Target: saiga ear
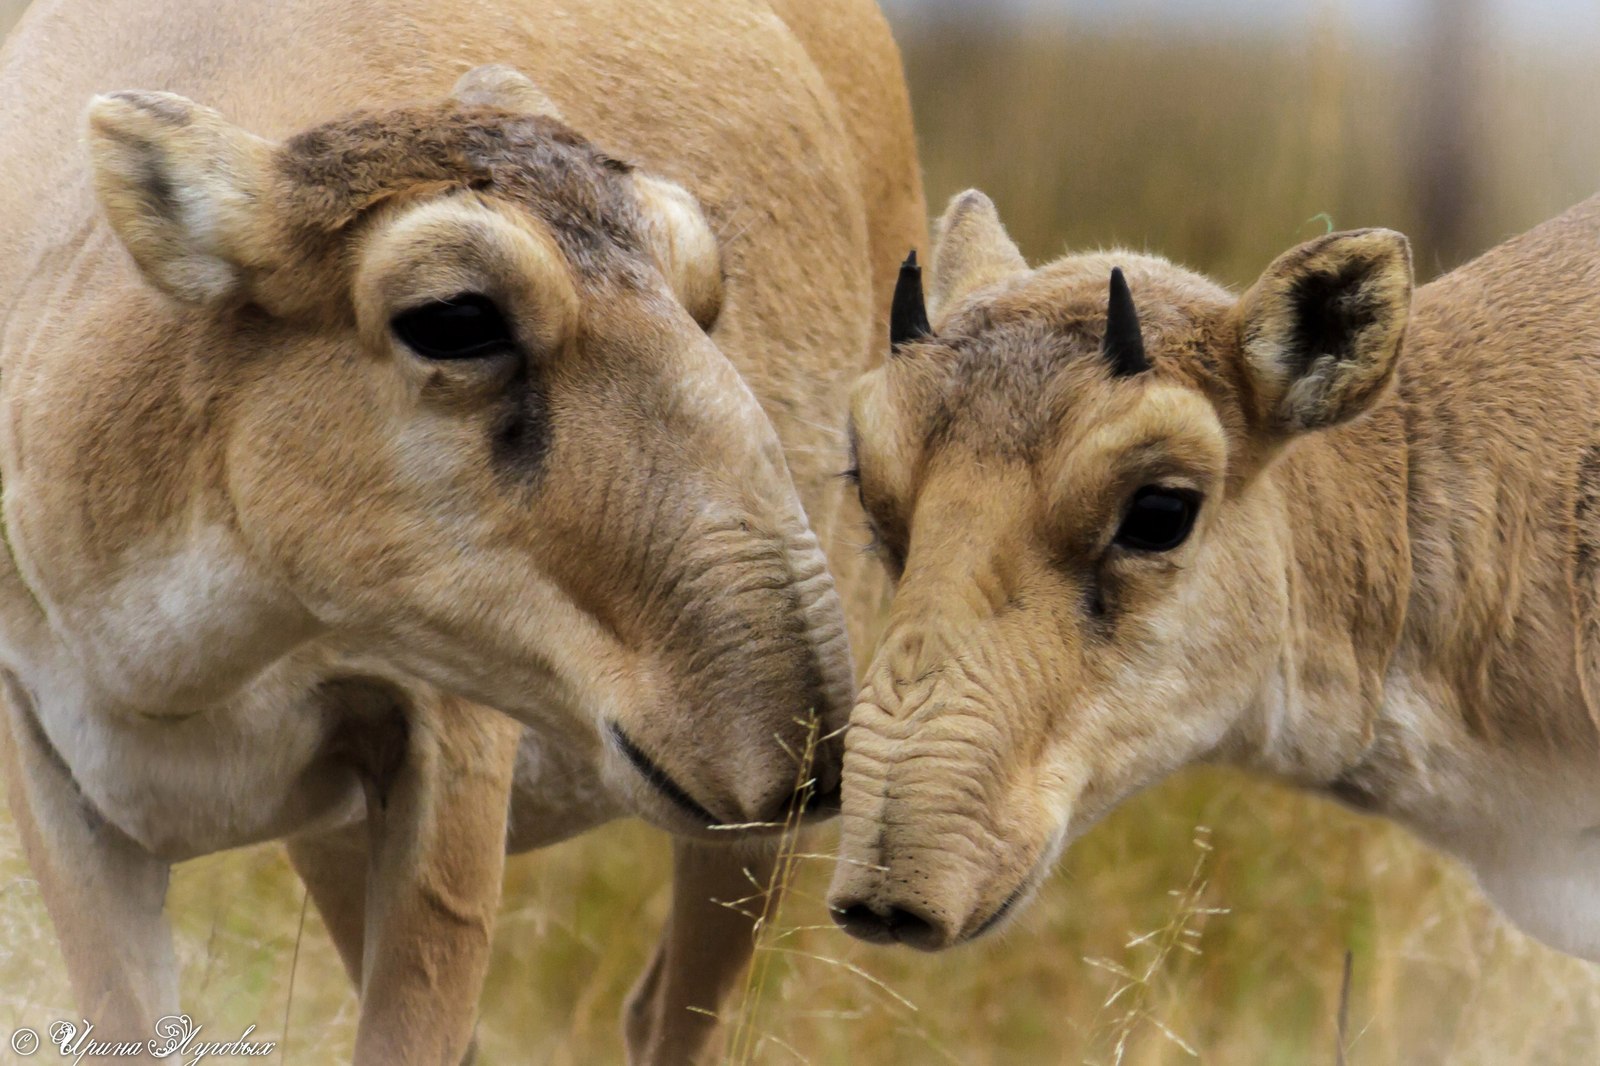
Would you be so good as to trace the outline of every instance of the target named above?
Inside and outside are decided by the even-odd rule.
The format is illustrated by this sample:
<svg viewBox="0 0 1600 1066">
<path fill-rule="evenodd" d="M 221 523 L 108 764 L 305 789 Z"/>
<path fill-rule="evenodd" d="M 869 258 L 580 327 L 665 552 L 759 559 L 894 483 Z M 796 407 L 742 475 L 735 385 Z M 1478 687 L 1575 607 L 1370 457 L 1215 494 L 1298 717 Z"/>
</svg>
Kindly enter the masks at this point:
<svg viewBox="0 0 1600 1066">
<path fill-rule="evenodd" d="M 1291 250 L 1272 263 L 1236 306 L 1243 359 L 1256 399 L 1255 421 L 1271 434 L 1291 434 L 1324 427 L 1354 418 L 1374 402 L 1393 375 L 1408 318 L 1412 289 L 1412 266 L 1407 238 L 1390 230 L 1372 229 L 1327 235 Z"/>
<path fill-rule="evenodd" d="M 460 77 L 453 88 L 451 96 L 457 103 L 467 106 L 493 107 L 519 114 L 540 115 L 559 120 L 563 117 L 558 108 L 534 82 L 512 67 L 501 64 L 487 64 L 472 69 Z"/>
<path fill-rule="evenodd" d="M 702 328 L 709 330 L 720 313 L 723 291 L 720 245 L 694 196 L 676 183 L 635 171 L 631 175 L 646 229 L 645 238 L 659 267 L 683 305 Z"/>
<path fill-rule="evenodd" d="M 937 225 L 931 268 L 930 300 L 935 319 L 954 303 L 979 288 L 1028 269 L 1026 262 L 1002 224 L 992 200 L 979 190 L 968 190 L 954 197 Z"/>
<path fill-rule="evenodd" d="M 120 92 L 94 98 L 88 110 L 88 144 L 98 198 L 113 228 L 151 284 L 181 300 L 194 303 L 224 302 L 241 298 L 249 269 L 270 266 L 263 205 L 273 145 L 229 123 L 216 112 L 175 94 L 156 92 Z"/>
<path fill-rule="evenodd" d="M 702 327 L 709 329 L 720 311 L 722 292 L 720 246 L 695 197 L 675 183 L 634 170 L 631 177 L 645 225 L 644 239 L 659 267 L 682 304 Z M 511 112 L 563 119 L 559 109 L 530 79 L 507 65 L 491 64 L 470 70 L 457 81 L 451 97 L 463 105 L 496 107 Z"/>
</svg>

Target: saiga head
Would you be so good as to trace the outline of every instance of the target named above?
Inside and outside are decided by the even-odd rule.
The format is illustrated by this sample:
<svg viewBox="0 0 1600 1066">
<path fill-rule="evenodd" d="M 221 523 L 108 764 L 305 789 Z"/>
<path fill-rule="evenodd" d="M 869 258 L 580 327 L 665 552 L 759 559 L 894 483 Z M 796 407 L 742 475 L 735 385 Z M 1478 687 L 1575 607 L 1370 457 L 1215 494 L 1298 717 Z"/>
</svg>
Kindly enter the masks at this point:
<svg viewBox="0 0 1600 1066">
<path fill-rule="evenodd" d="M 1124 252 L 1071 256 L 1030 271 L 982 193 L 958 196 L 943 219 L 932 266 L 933 325 L 926 327 L 915 269 L 904 272 L 893 354 L 853 391 L 854 471 L 882 558 L 898 583 L 890 620 L 864 681 L 846 738 L 842 852 L 830 898 L 838 921 L 854 935 L 938 950 L 993 928 L 1039 883 L 1064 845 L 1130 794 L 1235 742 L 1280 654 L 1285 626 L 1287 529 L 1265 472 L 1293 441 L 1360 416 L 1391 380 L 1410 302 L 1411 268 L 1405 238 L 1383 229 L 1331 234 L 1287 252 L 1241 297 L 1159 258 Z"/>
<path fill-rule="evenodd" d="M 89 138 L 98 195 L 113 228 L 151 286 L 184 305 L 173 327 L 200 335 L 205 422 L 223 437 L 214 470 L 250 554 L 323 630 L 449 689 L 531 721 L 552 713 L 575 717 L 606 752 L 606 774 L 651 818 L 680 831 L 774 818 L 788 801 L 813 712 L 824 735 L 844 715 L 852 674 L 836 595 L 771 426 L 751 391 L 710 337 L 723 297 L 718 241 L 695 199 L 680 186 L 610 157 L 565 123 L 537 87 L 507 67 L 470 71 L 446 102 L 345 117 L 274 144 L 179 96 L 131 91 L 98 98 L 89 110 Z M 824 744 L 817 788 L 826 793 L 837 779 L 837 753 Z M 163 359 L 163 338 L 147 330 L 138 358 Z"/>
</svg>

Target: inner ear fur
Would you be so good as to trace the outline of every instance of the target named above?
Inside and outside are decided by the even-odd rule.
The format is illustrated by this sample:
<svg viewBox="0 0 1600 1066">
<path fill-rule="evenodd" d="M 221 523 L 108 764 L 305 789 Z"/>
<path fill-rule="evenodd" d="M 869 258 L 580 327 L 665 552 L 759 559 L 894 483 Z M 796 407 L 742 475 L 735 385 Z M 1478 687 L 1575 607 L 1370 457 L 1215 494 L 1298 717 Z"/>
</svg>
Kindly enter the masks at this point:
<svg viewBox="0 0 1600 1066">
<path fill-rule="evenodd" d="M 112 227 L 150 283 L 178 299 L 194 303 L 229 301 L 242 297 L 248 269 L 267 265 L 269 238 L 263 231 L 259 207 L 267 188 L 273 145 L 227 122 L 220 114 L 178 95 L 160 92 L 120 92 L 96 97 L 88 108 L 88 144 L 97 195 Z"/>
<path fill-rule="evenodd" d="M 1412 265 L 1407 238 L 1393 230 L 1371 229 L 1331 234 L 1296 247 L 1275 260 L 1240 301 L 1237 309 L 1242 357 L 1253 388 L 1256 424 L 1273 433 L 1287 434 L 1325 427 L 1354 418 L 1372 405 L 1393 376 L 1409 314 L 1412 289 Z"/>
</svg>

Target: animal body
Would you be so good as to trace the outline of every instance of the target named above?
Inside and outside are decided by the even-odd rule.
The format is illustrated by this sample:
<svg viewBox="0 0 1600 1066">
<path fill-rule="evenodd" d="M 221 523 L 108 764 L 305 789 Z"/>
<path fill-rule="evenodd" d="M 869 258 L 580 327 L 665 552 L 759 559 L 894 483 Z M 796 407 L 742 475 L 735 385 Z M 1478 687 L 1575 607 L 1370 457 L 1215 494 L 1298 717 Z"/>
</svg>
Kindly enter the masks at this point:
<svg viewBox="0 0 1600 1066">
<path fill-rule="evenodd" d="M 706 892 L 733 881 L 743 860 L 711 826 L 781 819 L 798 781 L 792 751 L 840 724 L 852 682 L 844 614 L 819 545 L 850 523 L 830 471 L 844 380 L 869 362 L 899 247 L 917 239 L 922 215 L 899 60 L 875 8 L 845 0 L 824 4 L 363 0 L 348 4 L 40 1 L 0 54 L 0 219 L 9 253 L 0 274 L 0 457 L 6 554 L 0 561 L 0 654 L 9 705 L 4 750 L 10 801 L 83 1009 L 102 1035 L 139 1037 L 175 1005 L 175 965 L 161 910 L 169 865 L 219 849 L 284 837 L 362 991 L 358 1061 L 455 1062 L 468 1043 L 504 853 L 637 812 L 683 837 L 673 923 L 629 1011 L 630 1050 L 658 1062 L 688 1057 L 708 1030 L 687 1008 L 713 999 L 750 950 Z M 824 805 L 837 780 L 836 743 L 823 743 L 812 775 Z M 872 602 L 869 575 L 851 597 Z"/>
<path fill-rule="evenodd" d="M 907 270 L 894 355 L 859 382 L 852 400 L 860 489 L 898 587 L 891 617 L 852 716 L 845 755 L 843 857 L 831 891 L 837 919 L 854 934 L 938 950 L 996 927 L 1045 875 L 1061 849 L 1124 798 L 1186 764 L 1216 761 L 1255 769 L 1398 821 L 1466 863 L 1501 909 L 1527 931 L 1571 954 L 1600 959 L 1600 754 L 1595 502 L 1600 484 L 1600 199 L 1591 200 L 1414 292 L 1407 241 L 1385 229 L 1329 234 L 1284 253 L 1243 296 L 1156 257 L 1118 250 L 1070 257 L 1030 270 L 982 193 L 966 192 L 946 211 L 931 269 L 932 325 L 924 325 L 915 271 Z"/>
</svg>

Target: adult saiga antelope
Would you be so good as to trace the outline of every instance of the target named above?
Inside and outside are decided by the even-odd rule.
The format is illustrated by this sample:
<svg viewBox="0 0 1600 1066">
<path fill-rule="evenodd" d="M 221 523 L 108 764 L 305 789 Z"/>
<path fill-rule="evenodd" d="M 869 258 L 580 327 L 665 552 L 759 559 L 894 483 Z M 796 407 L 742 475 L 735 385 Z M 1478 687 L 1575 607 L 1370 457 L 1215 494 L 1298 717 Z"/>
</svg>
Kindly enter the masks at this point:
<svg viewBox="0 0 1600 1066">
<path fill-rule="evenodd" d="M 721 838 L 706 825 L 769 820 L 787 806 L 811 715 L 831 732 L 852 687 L 844 618 L 817 541 L 840 525 L 826 435 L 849 372 L 866 365 L 896 246 L 916 239 L 921 214 L 899 62 L 876 11 L 852 0 L 817 4 L 403 0 L 314 3 L 39 0 L 0 56 L 0 323 L 0 440 L 5 558 L 0 559 L 0 654 L 9 700 L 5 750 L 10 799 L 84 1012 L 107 1038 L 139 1036 L 175 1006 L 175 964 L 161 909 L 169 864 L 210 851 L 285 836 L 364 994 L 356 1057 L 372 1063 L 453 1062 L 467 1045 L 497 892 L 514 758 L 513 845 L 530 843 L 629 810 L 687 837 Z M 705 1034 L 669 1015 L 709 979 L 686 969 L 729 936 L 727 921 L 696 937 L 713 908 L 687 882 L 730 881 L 735 858 L 686 849 L 670 935 L 635 1002 L 634 1051 L 667 1060 Z M 825 745 L 815 771 L 819 793 L 833 788 L 838 756 Z M 364 878 L 340 859 L 365 852 Z"/>
<path fill-rule="evenodd" d="M 907 270 L 892 358 L 858 384 L 852 400 L 860 489 L 898 583 L 891 619 L 852 715 L 845 760 L 843 857 L 830 894 L 840 923 L 856 935 L 936 950 L 993 929 L 1042 878 L 1061 849 L 1122 799 L 1183 765 L 1207 760 L 1249 766 L 1399 821 L 1466 863 L 1504 913 L 1532 934 L 1571 954 L 1600 960 L 1600 404 L 1600 197 L 1413 292 L 1407 241 L 1385 229 L 1330 234 L 1284 253 L 1242 297 L 1159 258 L 1122 251 L 1070 257 L 1030 271 L 984 195 L 967 192 L 946 213 L 931 268 L 932 326 L 922 315 L 915 271 Z"/>
</svg>

